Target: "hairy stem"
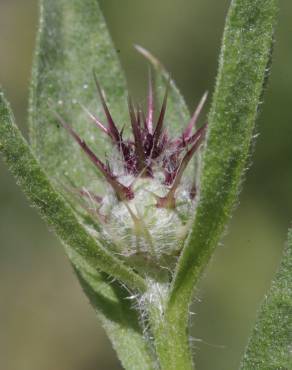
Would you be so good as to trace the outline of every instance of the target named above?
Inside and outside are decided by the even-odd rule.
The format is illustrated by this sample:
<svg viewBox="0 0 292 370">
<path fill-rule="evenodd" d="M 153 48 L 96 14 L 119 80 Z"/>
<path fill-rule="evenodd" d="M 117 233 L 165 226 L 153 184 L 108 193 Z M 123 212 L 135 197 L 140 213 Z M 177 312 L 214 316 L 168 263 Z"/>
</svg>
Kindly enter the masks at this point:
<svg viewBox="0 0 292 370">
<path fill-rule="evenodd" d="M 157 356 L 161 370 L 176 370 L 180 369 L 187 370 L 194 370 L 193 362 L 188 339 L 188 333 L 186 332 L 181 335 L 181 330 L 187 330 L 184 322 L 179 314 L 173 317 L 165 313 L 165 309 L 169 290 L 169 286 L 167 282 L 148 281 L 148 290 L 145 296 L 146 303 L 149 315 L 151 329 L 154 340 Z"/>
<path fill-rule="evenodd" d="M 160 362 L 161 370 L 176 370 L 180 369 L 187 370 L 195 370 L 195 369 L 189 344 L 188 333 L 186 330 L 184 319 L 181 319 L 179 315 L 174 318 L 168 315 L 164 316 L 163 321 L 153 315 L 152 320 L 157 320 L 153 324 L 155 339 L 156 351 Z"/>
</svg>

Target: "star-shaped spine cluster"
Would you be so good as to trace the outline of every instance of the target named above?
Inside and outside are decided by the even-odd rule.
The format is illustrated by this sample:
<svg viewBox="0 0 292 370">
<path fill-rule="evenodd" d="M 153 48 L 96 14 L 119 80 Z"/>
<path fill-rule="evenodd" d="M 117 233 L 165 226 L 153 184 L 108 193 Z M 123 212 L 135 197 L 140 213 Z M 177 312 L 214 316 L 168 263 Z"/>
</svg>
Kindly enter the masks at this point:
<svg viewBox="0 0 292 370">
<path fill-rule="evenodd" d="M 94 75 L 98 93 L 100 98 L 107 121 L 107 125 L 101 122 L 100 119 L 83 107 L 90 118 L 101 131 L 107 135 L 120 154 L 122 159 L 125 175 L 131 175 L 134 177 L 141 177 L 154 178 L 154 172 L 158 170 L 163 172 L 164 176 L 163 185 L 167 186 L 168 192 L 164 197 L 156 196 L 156 206 L 164 208 L 175 208 L 175 193 L 181 181 L 185 169 L 199 147 L 205 134 L 206 124 L 199 129 L 195 129 L 197 120 L 207 98 L 207 93 L 203 96 L 189 123 L 180 136 L 174 139 L 170 138 L 166 128 L 164 127 L 165 115 L 167 106 L 168 86 L 167 87 L 161 108 L 158 117 L 157 122 L 154 123 L 154 113 L 155 115 L 153 84 L 150 76 L 147 110 L 146 114 L 140 107 L 135 108 L 131 98 L 128 99 L 129 114 L 133 136 L 130 140 L 123 137 L 123 129 L 119 130 L 110 112 L 99 84 Z M 70 134 L 88 157 L 102 174 L 107 182 L 113 189 L 117 197 L 121 201 L 132 200 L 135 196 L 132 186 L 123 184 L 113 172 L 108 164 L 104 164 L 68 123 L 58 116 L 59 121 L 62 125 Z M 195 192 L 193 188 L 189 196 L 194 196 Z M 94 196 L 99 200 L 102 198 Z"/>
</svg>

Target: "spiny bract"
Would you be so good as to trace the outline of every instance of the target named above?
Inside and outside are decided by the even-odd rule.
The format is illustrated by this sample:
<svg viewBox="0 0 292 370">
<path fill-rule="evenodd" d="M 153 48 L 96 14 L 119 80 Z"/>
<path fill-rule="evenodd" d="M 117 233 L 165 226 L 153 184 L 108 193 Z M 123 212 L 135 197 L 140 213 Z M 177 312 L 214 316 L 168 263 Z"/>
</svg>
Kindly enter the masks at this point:
<svg viewBox="0 0 292 370">
<path fill-rule="evenodd" d="M 208 95 L 204 95 L 186 128 L 178 138 L 171 139 L 164 127 L 164 121 L 167 104 L 168 87 L 167 87 L 162 105 L 155 123 L 155 103 L 152 78 L 149 79 L 149 89 L 146 115 L 141 107 L 135 107 L 130 98 L 128 102 L 130 119 L 133 137 L 125 139 L 123 135 L 123 129 L 119 130 L 111 115 L 99 84 L 95 76 L 95 81 L 108 125 L 103 124 L 97 117 L 84 108 L 89 117 L 94 123 L 109 139 L 112 143 L 114 148 L 111 161 L 105 164 L 100 160 L 69 124 L 57 115 L 59 122 L 70 134 L 103 176 L 108 185 L 104 195 L 94 193 L 86 186 L 81 189 L 77 189 L 78 195 L 82 200 L 82 205 L 85 210 L 102 225 L 102 236 L 114 250 L 118 254 L 134 267 L 143 269 L 152 266 L 169 266 L 171 259 L 178 255 L 189 229 L 189 223 L 194 212 L 197 191 L 194 179 L 184 179 L 183 174 L 187 166 L 200 146 L 206 130 L 206 124 L 200 128 L 196 130 L 196 122 Z"/>
</svg>

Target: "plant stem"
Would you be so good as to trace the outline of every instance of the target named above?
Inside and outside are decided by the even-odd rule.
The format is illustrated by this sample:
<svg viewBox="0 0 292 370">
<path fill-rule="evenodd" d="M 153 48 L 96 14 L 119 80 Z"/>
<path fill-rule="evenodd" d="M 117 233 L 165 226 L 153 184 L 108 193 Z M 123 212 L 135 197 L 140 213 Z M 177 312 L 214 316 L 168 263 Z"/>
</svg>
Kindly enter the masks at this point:
<svg viewBox="0 0 292 370">
<path fill-rule="evenodd" d="M 173 317 L 166 314 L 162 323 L 157 325 L 155 332 L 155 339 L 157 354 L 160 360 L 161 370 L 195 370 L 190 349 L 188 337 L 188 331 L 185 325 L 185 319 L 181 320 L 180 316 Z"/>
<path fill-rule="evenodd" d="M 186 309 L 184 315 L 181 311 L 174 314 L 170 311 L 165 311 L 169 288 L 167 283 L 155 282 L 151 282 L 148 286 L 147 299 L 149 317 L 152 333 L 154 337 L 156 352 L 160 366 L 160 370 L 194 370 L 192 355 L 190 350 L 188 329 L 187 325 L 188 321 L 188 312 Z"/>
</svg>

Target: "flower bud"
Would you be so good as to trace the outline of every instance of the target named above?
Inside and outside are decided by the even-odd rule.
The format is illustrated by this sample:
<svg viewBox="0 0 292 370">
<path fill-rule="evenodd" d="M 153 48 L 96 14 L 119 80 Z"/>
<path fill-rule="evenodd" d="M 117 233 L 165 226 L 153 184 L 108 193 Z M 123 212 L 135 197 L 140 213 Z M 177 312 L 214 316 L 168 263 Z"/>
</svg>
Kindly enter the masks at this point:
<svg viewBox="0 0 292 370">
<path fill-rule="evenodd" d="M 205 94 L 193 116 L 185 129 L 179 137 L 174 139 L 170 138 L 164 124 L 167 105 L 168 86 L 156 122 L 154 122 L 155 113 L 152 82 L 150 78 L 147 110 L 146 114 L 129 99 L 129 114 L 133 137 L 125 139 L 123 135 L 123 130 L 119 130 L 111 115 L 97 80 L 96 84 L 107 121 L 104 125 L 99 119 L 85 109 L 90 118 L 111 142 L 113 146 L 112 156 L 106 164 L 102 162 L 79 136 L 69 124 L 59 117 L 59 121 L 77 143 L 103 176 L 105 181 L 104 194 L 95 194 L 87 184 L 78 193 L 86 210 L 92 217 L 96 217 L 102 225 L 102 236 L 116 253 L 129 264 L 138 270 L 143 272 L 162 267 L 169 267 L 179 254 L 185 239 L 188 233 L 196 202 L 196 185 L 193 179 L 184 178 L 185 170 L 199 148 L 205 133 L 206 125 L 196 130 L 196 122 L 206 99 Z"/>
</svg>

